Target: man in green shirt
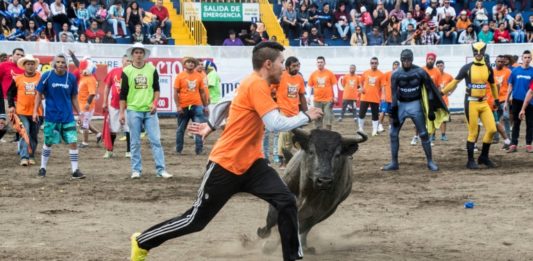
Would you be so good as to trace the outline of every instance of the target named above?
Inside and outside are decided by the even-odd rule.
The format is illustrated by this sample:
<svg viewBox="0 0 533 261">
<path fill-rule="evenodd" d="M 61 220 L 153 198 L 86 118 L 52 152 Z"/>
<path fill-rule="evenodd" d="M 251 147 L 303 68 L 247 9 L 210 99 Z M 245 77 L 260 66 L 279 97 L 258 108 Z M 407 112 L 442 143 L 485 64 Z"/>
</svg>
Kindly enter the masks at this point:
<svg viewBox="0 0 533 261">
<path fill-rule="evenodd" d="M 131 165 L 132 171 L 131 178 L 136 179 L 140 178 L 142 172 L 141 151 L 141 127 L 144 125 L 149 138 L 153 156 L 155 163 L 158 177 L 168 178 L 173 177 L 165 169 L 164 151 L 163 151 L 160 140 L 160 131 L 157 113 L 157 106 L 160 92 L 159 81 L 159 77 L 156 68 L 150 63 L 145 62 L 151 52 L 140 43 L 135 43 L 132 47 L 127 50 L 127 54 L 132 63 L 123 69 L 120 97 L 120 113 L 119 118 L 121 125 L 125 124 L 125 120 L 127 115 L 127 123 L 130 130 L 130 135 Z"/>
<path fill-rule="evenodd" d="M 216 104 L 220 101 L 221 97 L 221 79 L 217 72 L 217 68 L 215 64 L 211 61 L 205 59 L 204 64 L 205 71 L 207 75 L 207 80 L 209 92 L 209 97 L 210 99 L 209 104 L 212 105 Z"/>
<path fill-rule="evenodd" d="M 494 43 L 493 37 L 493 33 L 494 32 L 490 31 L 489 25 L 485 23 L 485 24 L 482 25 L 482 29 L 481 30 L 478 34 L 478 40 L 483 42 L 487 44 L 490 43 Z"/>
</svg>

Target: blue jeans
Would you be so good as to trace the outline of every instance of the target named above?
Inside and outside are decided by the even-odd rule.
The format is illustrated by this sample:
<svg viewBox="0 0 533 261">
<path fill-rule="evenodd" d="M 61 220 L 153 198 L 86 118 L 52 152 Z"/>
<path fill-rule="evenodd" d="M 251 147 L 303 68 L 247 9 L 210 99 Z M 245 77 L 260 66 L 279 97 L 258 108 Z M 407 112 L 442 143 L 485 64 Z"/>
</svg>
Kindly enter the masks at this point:
<svg viewBox="0 0 533 261">
<path fill-rule="evenodd" d="M 142 126 L 144 125 L 146 131 L 150 142 L 153 158 L 155 162 L 157 173 L 159 173 L 165 170 L 165 165 L 164 152 L 161 145 L 160 138 L 160 131 L 157 113 L 153 114 L 149 112 L 141 112 L 129 110 L 127 112 L 127 122 L 130 132 L 130 136 L 131 166 L 132 172 L 135 171 L 141 173 L 142 171 L 141 144 L 141 140 L 140 135 Z"/>
<path fill-rule="evenodd" d="M 171 28 L 172 24 L 171 21 L 167 20 L 164 25 L 163 30 L 162 30 L 166 37 L 171 37 Z M 150 32 L 151 34 L 155 34 L 156 28 L 161 25 L 160 24 L 159 21 L 155 21 L 157 22 L 152 22 L 150 25 Z"/>
<path fill-rule="evenodd" d="M 457 32 L 452 32 L 449 37 L 446 37 L 444 32 L 441 31 L 439 34 L 441 41 L 442 44 L 456 44 L 457 42 Z M 447 42 L 450 41 L 452 42 Z M 448 41 L 445 41 L 446 40 Z"/>
<path fill-rule="evenodd" d="M 203 106 L 194 105 L 189 107 L 183 108 L 183 113 L 177 113 L 177 122 L 178 126 L 176 132 L 176 152 L 181 153 L 183 149 L 184 141 L 184 136 L 186 127 L 190 120 L 194 122 L 205 122 L 204 117 Z M 195 153 L 200 154 L 203 149 L 203 144 L 200 136 L 195 135 Z"/>
<path fill-rule="evenodd" d="M 519 31 L 512 32 L 511 35 L 513 37 L 513 41 L 516 43 L 524 43 L 526 39 L 526 36 L 524 31 L 518 30 Z"/>
<path fill-rule="evenodd" d="M 263 141 L 263 152 L 266 160 L 269 160 L 270 150 L 270 141 L 269 143 L 270 134 L 273 134 L 273 155 L 275 158 L 278 154 L 278 146 L 279 132 L 272 132 L 266 129 L 265 129 Z"/>
<path fill-rule="evenodd" d="M 32 121 L 32 116 L 18 115 L 28 135 L 32 152 L 28 154 L 28 145 L 23 138 L 20 139 L 18 145 L 18 151 L 21 159 L 25 159 L 34 158 L 35 151 L 37 147 L 38 141 L 38 135 L 42 121 L 42 118 L 36 123 Z"/>
</svg>

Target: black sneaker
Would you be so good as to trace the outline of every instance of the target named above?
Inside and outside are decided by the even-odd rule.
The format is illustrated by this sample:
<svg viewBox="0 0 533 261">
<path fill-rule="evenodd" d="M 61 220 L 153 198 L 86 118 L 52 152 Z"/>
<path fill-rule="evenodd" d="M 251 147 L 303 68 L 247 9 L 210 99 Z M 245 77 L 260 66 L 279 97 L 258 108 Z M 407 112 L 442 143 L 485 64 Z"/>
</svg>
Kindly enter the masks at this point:
<svg viewBox="0 0 533 261">
<path fill-rule="evenodd" d="M 96 135 L 96 143 L 99 144 L 101 143 L 103 135 L 100 133 L 98 134 L 100 135 Z"/>
<path fill-rule="evenodd" d="M 72 177 L 70 178 L 75 179 L 84 179 L 85 177 L 85 175 L 78 170 L 80 169 L 77 169 L 73 174 L 72 172 Z"/>
<path fill-rule="evenodd" d="M 43 178 L 46 177 L 46 169 L 44 168 L 40 168 L 39 171 L 38 176 Z"/>
</svg>

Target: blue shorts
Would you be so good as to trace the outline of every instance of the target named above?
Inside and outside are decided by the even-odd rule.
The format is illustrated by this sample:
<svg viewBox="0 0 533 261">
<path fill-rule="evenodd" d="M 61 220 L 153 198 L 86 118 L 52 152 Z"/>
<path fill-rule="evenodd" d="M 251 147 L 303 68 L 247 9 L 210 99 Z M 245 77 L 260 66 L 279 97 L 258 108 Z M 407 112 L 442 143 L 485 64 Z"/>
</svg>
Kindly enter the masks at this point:
<svg viewBox="0 0 533 261">
<path fill-rule="evenodd" d="M 381 113 L 385 113 L 390 114 L 391 112 L 391 103 L 385 102 L 386 101 L 381 101 L 380 106 L 380 111 Z"/>
</svg>

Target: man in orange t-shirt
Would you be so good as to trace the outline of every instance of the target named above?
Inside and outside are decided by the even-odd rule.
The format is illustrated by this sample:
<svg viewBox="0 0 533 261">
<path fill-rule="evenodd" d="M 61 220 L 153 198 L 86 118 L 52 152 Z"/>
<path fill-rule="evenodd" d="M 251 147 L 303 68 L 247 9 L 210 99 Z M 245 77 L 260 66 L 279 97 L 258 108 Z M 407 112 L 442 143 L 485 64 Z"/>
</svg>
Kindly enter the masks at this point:
<svg viewBox="0 0 533 261">
<path fill-rule="evenodd" d="M 440 83 L 437 86 L 438 89 L 441 90 L 450 83 L 454 79 L 452 75 L 449 74 L 444 71 L 445 67 L 445 65 L 444 61 L 440 60 L 439 59 L 436 63 L 436 67 L 438 68 L 441 73 Z M 448 139 L 446 135 L 446 121 L 443 121 L 440 128 L 441 133 L 441 137 L 440 140 L 443 141 L 448 141 Z M 447 107 L 449 104 L 448 95 L 443 95 L 442 98 L 446 105 Z"/>
<path fill-rule="evenodd" d="M 206 88 L 204 78 L 205 78 L 202 74 L 195 70 L 199 63 L 197 59 L 190 57 L 185 57 L 183 60 L 185 70 L 179 73 L 176 77 L 174 84 L 174 99 L 177 110 L 177 123 L 178 125 L 176 133 L 176 152 L 181 155 L 184 143 L 184 136 L 187 125 L 191 119 L 194 122 L 201 122 L 205 121 L 204 114 L 208 114 L 208 105 L 205 90 Z M 195 151 L 196 155 L 203 154 L 203 144 L 199 136 L 195 136 Z"/>
<path fill-rule="evenodd" d="M 38 140 L 38 135 L 42 121 L 42 107 L 39 107 L 38 112 L 39 117 L 37 121 L 33 121 L 32 117 L 35 101 L 35 97 L 36 93 L 35 88 L 38 84 L 41 78 L 41 74 L 37 71 L 37 67 L 39 64 L 39 59 L 35 58 L 31 55 L 27 55 L 21 58 L 17 61 L 17 66 L 25 72 L 14 77 L 10 87 L 7 91 L 7 97 L 8 101 L 9 113 L 15 113 L 17 114 L 25 129 L 29 138 L 30 143 L 29 146 L 23 138 L 19 140 L 18 152 L 21 159 L 20 164 L 22 166 L 35 165 L 35 161 L 34 154 L 37 148 Z M 28 145 L 31 149 L 31 153 L 28 153 Z"/>
<path fill-rule="evenodd" d="M 288 117 L 296 116 L 300 111 L 307 112 L 307 104 L 305 96 L 305 84 L 303 78 L 299 72 L 300 68 L 300 62 L 296 57 L 292 56 L 286 59 L 285 64 L 285 70 L 282 75 L 280 82 L 276 89 L 276 101 L 279 107 L 281 114 Z M 291 150 L 293 147 L 293 140 L 292 142 L 293 132 L 280 132 L 278 140 L 278 152 L 282 153 L 279 158 L 280 162 L 280 169 L 283 169 L 292 156 Z"/>
<path fill-rule="evenodd" d="M 505 58 L 502 54 L 496 57 L 496 66 L 493 71 L 494 75 L 494 79 L 499 91 L 499 96 L 498 100 L 500 101 L 506 101 L 508 92 L 508 81 L 511 74 L 511 70 L 505 66 Z M 497 128 L 498 132 L 494 135 L 493 139 L 497 142 L 499 141 L 499 134 L 501 134 L 504 139 L 504 143 L 503 148 L 504 150 L 508 149 L 511 143 L 512 142 L 505 137 L 510 137 L 511 132 L 510 131 L 509 113 L 504 110 L 504 106 L 503 102 L 502 102 L 496 111 L 495 117 L 497 124 Z"/>
<path fill-rule="evenodd" d="M 340 89 L 343 90 L 343 99 L 341 115 L 338 119 L 339 123 L 343 119 L 345 112 L 348 106 L 351 106 L 353 110 L 353 116 L 355 121 L 357 118 L 357 107 L 356 103 L 359 97 L 358 90 L 360 86 L 360 82 L 359 77 L 356 73 L 356 66 L 352 64 L 349 68 L 349 73 L 343 76 L 341 81 L 341 85 Z"/>
<path fill-rule="evenodd" d="M 88 146 L 89 128 L 94 127 L 90 125 L 95 108 L 95 101 L 97 86 L 97 81 L 94 74 L 96 68 L 91 60 L 85 60 L 80 62 L 80 73 L 81 71 L 80 79 L 78 85 L 78 101 L 81 111 L 80 115 L 81 117 L 81 125 L 83 136 L 80 148 L 84 148 Z M 100 132 L 97 136 L 97 138 L 101 136 Z"/>
<path fill-rule="evenodd" d="M 206 226 L 233 195 L 240 192 L 247 192 L 267 201 L 278 211 L 278 223 L 284 260 L 295 260 L 303 258 L 299 238 L 296 199 L 274 169 L 268 165 L 261 150 L 264 128 L 274 131 L 288 131 L 306 124 L 320 117 L 322 113 L 318 108 L 311 108 L 307 113 L 301 112 L 292 117 L 283 116 L 271 96 L 270 84 L 279 84 L 283 68 L 283 46 L 275 42 L 261 42 L 252 50 L 252 57 L 254 72 L 243 79 L 230 106 L 226 126 L 211 152 L 204 177 L 199 189 L 197 199 L 192 207 L 182 215 L 153 226 L 141 234 L 136 233 L 132 235 L 132 260 L 145 260 L 148 251 L 171 239 L 202 230 Z M 192 132 L 205 138 L 213 129 L 212 123 L 193 123 L 190 128 Z M 240 217 L 237 213 L 235 221 Z"/>
<path fill-rule="evenodd" d="M 378 133 L 384 131 L 383 125 L 385 116 L 390 114 L 391 105 L 392 101 L 391 88 L 391 80 L 392 74 L 396 71 L 400 64 L 398 61 L 394 61 L 392 65 L 392 70 L 385 73 L 384 72 L 383 79 L 383 88 L 380 107 L 379 122 L 378 129 Z M 389 124 L 389 130 L 390 128 L 390 122 Z"/>
<path fill-rule="evenodd" d="M 308 81 L 308 86 L 313 89 L 313 102 L 314 106 L 320 109 L 324 112 L 324 117 L 315 122 L 315 126 L 321 129 L 324 123 L 326 129 L 331 130 L 333 119 L 333 104 L 337 102 L 338 97 L 337 82 L 336 76 L 329 70 L 325 68 L 326 62 L 324 57 L 320 56 L 317 59 L 317 70 L 312 73 Z"/>
<path fill-rule="evenodd" d="M 359 122 L 359 131 L 364 132 L 364 121 L 367 111 L 369 107 L 371 108 L 372 118 L 372 136 L 378 135 L 379 117 L 379 106 L 381 99 L 381 95 L 384 83 L 383 78 L 383 74 L 378 68 L 379 62 L 377 57 L 372 57 L 370 63 L 371 69 L 364 71 L 362 77 L 362 86 L 359 90 L 360 94 L 360 106 L 358 124 Z"/>
</svg>

